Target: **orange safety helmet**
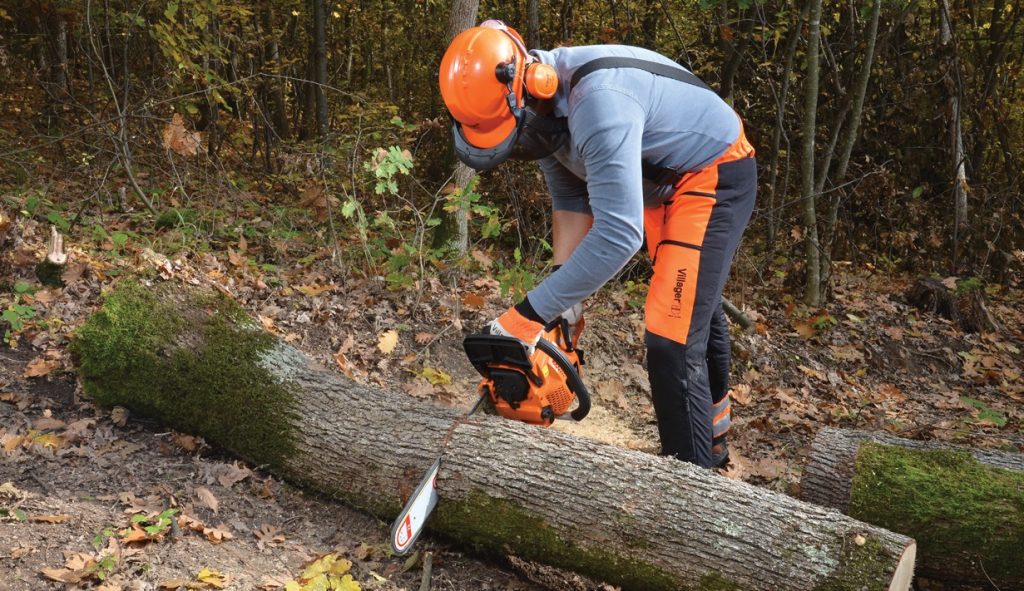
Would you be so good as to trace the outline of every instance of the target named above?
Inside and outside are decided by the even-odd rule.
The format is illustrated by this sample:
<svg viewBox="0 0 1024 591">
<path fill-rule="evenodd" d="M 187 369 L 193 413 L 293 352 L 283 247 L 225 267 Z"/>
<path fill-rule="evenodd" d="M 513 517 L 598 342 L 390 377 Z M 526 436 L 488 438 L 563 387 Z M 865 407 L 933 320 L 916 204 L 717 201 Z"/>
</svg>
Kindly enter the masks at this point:
<svg viewBox="0 0 1024 591">
<path fill-rule="evenodd" d="M 454 120 L 453 131 L 456 153 L 463 162 L 477 170 L 489 170 L 511 156 L 516 157 L 517 143 L 521 143 L 520 133 L 526 127 L 559 135 L 567 129 L 562 120 L 553 126 L 526 107 L 526 96 L 544 100 L 553 97 L 558 87 L 557 74 L 552 66 L 539 62 L 528 53 L 520 35 L 500 21 L 490 20 L 466 30 L 454 38 L 442 58 L 439 75 L 439 84 L 443 99 Z M 538 157 L 535 150 L 518 156 L 531 158 L 544 157 L 553 150 L 548 142 L 541 142 L 546 153 Z"/>
</svg>

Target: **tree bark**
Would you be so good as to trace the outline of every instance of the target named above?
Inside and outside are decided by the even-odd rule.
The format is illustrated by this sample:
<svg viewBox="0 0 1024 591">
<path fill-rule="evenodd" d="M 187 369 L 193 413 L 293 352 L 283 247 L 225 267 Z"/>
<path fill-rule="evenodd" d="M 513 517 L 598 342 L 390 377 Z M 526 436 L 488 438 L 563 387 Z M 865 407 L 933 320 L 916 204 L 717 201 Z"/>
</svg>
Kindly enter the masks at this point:
<svg viewBox="0 0 1024 591">
<path fill-rule="evenodd" d="M 823 428 L 813 442 L 801 482 L 801 499 L 842 511 L 858 519 L 915 537 L 920 545 L 918 575 L 988 588 L 991 583 L 1003 591 L 1021 591 L 1024 586 L 1024 455 L 987 450 L 965 449 L 939 443 L 908 440 L 885 434 Z"/>
<path fill-rule="evenodd" d="M 532 49 L 540 47 L 540 29 L 539 6 L 539 0 L 527 0 L 527 16 L 526 41 L 529 48 Z M 453 11 L 453 21 L 454 19 L 454 9 Z M 475 18 L 475 9 L 474 11 L 474 20 Z"/>
<path fill-rule="evenodd" d="M 103 405 L 121 404 L 175 428 L 200 434 L 210 442 L 263 465 L 276 474 L 386 518 L 393 517 L 424 471 L 444 449 L 437 485 L 442 498 L 429 524 L 432 530 L 482 553 L 505 554 L 564 568 L 631 590 L 730 589 L 786 591 L 876 589 L 907 590 L 916 546 L 913 540 L 794 499 L 725 478 L 692 465 L 491 416 L 460 419 L 457 411 L 355 383 L 338 372 L 318 367 L 307 357 L 261 329 L 231 301 L 215 292 L 167 284 L 153 289 L 126 282 L 107 296 L 103 308 L 79 330 L 73 347 L 87 394 Z"/>
<path fill-rule="evenodd" d="M 329 115 L 325 89 L 327 82 L 326 33 L 326 15 L 325 0 L 312 0 L 313 55 L 316 108 L 316 121 L 317 135 L 322 137 L 327 134 L 329 126 Z"/>
<path fill-rule="evenodd" d="M 944 0 L 939 0 L 938 7 L 940 24 L 939 39 L 940 50 L 947 54 L 942 82 L 947 94 L 947 113 L 949 129 L 950 154 L 954 172 L 953 187 L 954 214 L 952 260 L 952 271 L 955 275 L 959 266 L 959 250 L 967 215 L 967 186 L 965 153 L 964 148 L 960 98 L 961 86 L 958 51 L 953 41 L 948 2 Z"/>
<path fill-rule="evenodd" d="M 801 36 L 801 31 L 810 9 L 811 1 L 807 0 L 801 10 L 786 45 L 781 85 L 777 99 L 776 122 L 773 131 L 769 165 L 768 200 L 768 244 L 773 247 L 777 230 L 778 218 L 776 211 L 776 204 L 779 154 L 785 123 L 786 106 L 797 45 Z M 786 158 L 788 164 L 789 154 L 789 141 L 787 135 L 786 142 Z M 783 196 L 788 189 L 788 174 L 782 190 Z"/>
<path fill-rule="evenodd" d="M 817 225 L 815 184 L 815 144 L 817 103 L 819 90 L 819 58 L 820 24 L 822 8 L 822 0 L 809 0 L 813 3 L 809 21 L 809 30 L 807 54 L 807 70 L 805 81 L 804 112 L 801 165 L 801 194 L 803 206 L 806 275 L 805 280 L 804 303 L 815 307 L 820 301 L 820 257 Z"/>
<path fill-rule="evenodd" d="M 479 0 L 453 0 L 448 27 L 447 40 L 449 44 L 459 33 L 475 24 L 479 7 Z M 469 248 L 469 210 L 461 208 L 454 212 L 456 233 L 452 244 L 461 257 L 467 255 Z M 458 189 L 465 190 L 476 174 L 474 170 L 458 160 L 455 164 L 454 181 Z"/>
<path fill-rule="evenodd" d="M 866 35 L 866 46 L 863 63 L 856 80 L 849 119 L 849 126 L 842 144 L 841 153 L 836 165 L 835 173 L 831 180 L 832 185 L 837 186 L 844 181 L 854 145 L 857 141 L 863 110 L 863 106 L 874 60 L 878 34 L 878 26 L 881 9 L 881 0 L 874 0 L 870 21 Z M 823 293 L 827 293 L 831 274 L 832 250 L 834 244 L 840 206 L 842 202 L 841 194 L 835 193 L 829 197 L 825 223 L 822 254 L 820 262 L 821 268 L 819 276 L 821 284 L 819 289 Z M 828 164 L 822 172 L 823 178 L 819 188 L 819 193 L 828 179 Z"/>
</svg>

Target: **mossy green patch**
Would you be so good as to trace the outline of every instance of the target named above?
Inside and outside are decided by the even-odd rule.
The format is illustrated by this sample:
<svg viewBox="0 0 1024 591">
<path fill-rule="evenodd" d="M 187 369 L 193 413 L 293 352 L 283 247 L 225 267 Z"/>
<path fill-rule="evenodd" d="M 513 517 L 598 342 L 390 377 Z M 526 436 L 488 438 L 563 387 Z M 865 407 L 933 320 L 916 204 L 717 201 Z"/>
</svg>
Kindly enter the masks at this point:
<svg viewBox="0 0 1024 591">
<path fill-rule="evenodd" d="M 561 535 L 541 518 L 530 514 L 507 499 L 495 498 L 477 490 L 466 498 L 456 501 L 444 500 L 436 509 L 431 521 L 431 528 L 468 545 L 478 552 L 496 554 L 511 552 L 522 558 L 568 569 L 619 586 L 624 590 L 667 591 L 742 591 L 740 586 L 717 574 L 704 577 L 696 586 L 681 583 L 678 578 L 635 556 L 624 556 L 611 551 L 582 547 Z"/>
<path fill-rule="evenodd" d="M 839 565 L 831 576 L 814 590 L 817 591 L 887 591 L 892 575 L 885 570 L 895 563 L 892 558 L 886 554 L 881 540 L 875 537 L 865 538 L 858 543 L 854 535 L 843 541 L 843 546 L 839 556 Z"/>
<path fill-rule="evenodd" d="M 208 441 L 258 463 L 278 466 L 295 448 L 290 420 L 294 415 L 295 398 L 290 386 L 281 382 L 260 366 L 260 358 L 276 344 L 276 338 L 258 329 L 234 302 L 219 294 L 194 292 L 186 302 L 173 304 L 157 291 L 127 281 L 105 296 L 103 307 L 77 330 L 72 345 L 86 393 L 103 406 L 123 405 L 142 415 L 150 416 L 175 429 L 202 435 Z"/>
<path fill-rule="evenodd" d="M 1024 580 L 1024 473 L 998 468 L 981 463 L 968 452 L 941 450 L 920 450 L 866 443 L 859 448 L 852 487 L 849 513 L 853 517 L 915 538 L 918 544 L 918 570 L 950 573 L 982 580 L 987 576 L 997 583 Z"/>
<path fill-rule="evenodd" d="M 161 213 L 155 222 L 155 228 L 158 229 L 174 228 L 195 223 L 198 216 L 196 210 L 188 208 L 169 208 Z"/>
</svg>

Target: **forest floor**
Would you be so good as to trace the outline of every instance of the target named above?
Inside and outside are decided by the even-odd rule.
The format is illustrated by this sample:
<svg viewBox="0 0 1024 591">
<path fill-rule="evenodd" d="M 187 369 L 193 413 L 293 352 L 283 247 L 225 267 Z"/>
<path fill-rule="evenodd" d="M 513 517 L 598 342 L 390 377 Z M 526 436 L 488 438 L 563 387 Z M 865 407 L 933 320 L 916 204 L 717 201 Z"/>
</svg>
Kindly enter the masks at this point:
<svg viewBox="0 0 1024 591">
<path fill-rule="evenodd" d="M 241 302 L 266 328 L 323 363 L 362 382 L 465 409 L 475 400 L 477 377 L 461 351 L 461 339 L 507 307 L 488 254 L 475 253 L 477 267 L 391 289 L 382 277 L 342 270 L 324 248 L 300 259 L 287 244 L 238 240 L 214 254 L 185 250 L 169 259 L 142 245 L 72 245 L 62 288 L 41 287 L 31 270 L 44 251 L 49 226 L 22 218 L 15 227 L 14 290 L 0 297 L 0 310 L 33 309 L 0 349 L 0 590 L 72 589 L 137 590 L 166 589 L 299 589 L 297 582 L 337 558 L 336 572 L 346 571 L 361 589 L 413 590 L 429 579 L 434 590 L 606 589 L 603 585 L 525 564 L 513 557 L 482 562 L 428 533 L 410 558 L 391 557 L 386 547 L 389 524 L 272 478 L 256 466 L 247 466 L 189 435 L 170 431 L 121 409 L 100 409 L 82 397 L 67 346 L 75 327 L 100 305 L 102 290 L 130 275 L 151 281 L 212 282 Z M 780 281 L 726 288 L 730 297 L 756 322 L 756 329 L 745 333 L 734 326 L 732 461 L 724 475 L 792 495 L 798 494 L 802 463 L 816 431 L 826 425 L 890 432 L 908 438 L 942 440 L 970 446 L 1024 451 L 1024 292 L 1019 285 L 986 289 L 989 310 L 1001 327 L 988 333 L 966 333 L 948 320 L 910 306 L 903 295 L 914 278 L 844 264 L 835 279 L 833 298 L 826 309 L 807 309 L 786 298 Z M 658 443 L 643 358 L 642 288 L 616 283 L 587 301 L 584 378 L 595 397 L 595 409 L 584 422 L 554 428 L 655 454 Z M 258 263 L 271 248 L 285 251 L 275 271 Z"/>
</svg>

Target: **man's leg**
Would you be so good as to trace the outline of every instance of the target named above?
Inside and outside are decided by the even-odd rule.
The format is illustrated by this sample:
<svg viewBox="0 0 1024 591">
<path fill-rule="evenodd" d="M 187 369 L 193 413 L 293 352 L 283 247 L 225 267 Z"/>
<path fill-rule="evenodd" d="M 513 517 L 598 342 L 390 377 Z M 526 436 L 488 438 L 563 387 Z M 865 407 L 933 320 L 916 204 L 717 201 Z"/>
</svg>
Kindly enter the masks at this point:
<svg viewBox="0 0 1024 591">
<path fill-rule="evenodd" d="M 707 358 L 709 381 L 713 409 L 712 430 L 712 454 L 715 467 L 721 467 L 728 462 L 728 453 L 726 445 L 726 435 L 731 425 L 731 401 L 729 397 L 729 374 L 731 362 L 731 344 L 728 326 L 721 303 L 719 303 L 712 316 L 706 356 Z"/>
<path fill-rule="evenodd" d="M 695 175 L 680 187 L 680 191 L 664 208 L 664 223 L 659 227 L 660 240 L 655 249 L 654 271 L 646 306 L 648 368 L 663 453 L 706 467 L 712 466 L 712 446 L 714 411 L 707 361 L 707 350 L 714 312 L 720 307 L 722 290 L 735 249 L 749 219 L 756 189 L 756 164 L 749 158 L 712 167 Z"/>
</svg>

